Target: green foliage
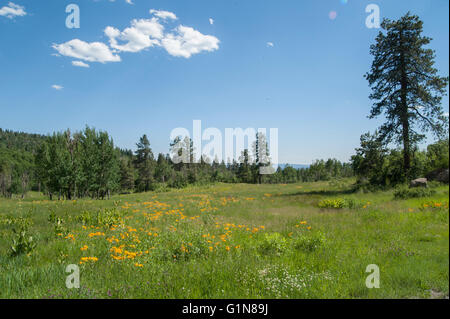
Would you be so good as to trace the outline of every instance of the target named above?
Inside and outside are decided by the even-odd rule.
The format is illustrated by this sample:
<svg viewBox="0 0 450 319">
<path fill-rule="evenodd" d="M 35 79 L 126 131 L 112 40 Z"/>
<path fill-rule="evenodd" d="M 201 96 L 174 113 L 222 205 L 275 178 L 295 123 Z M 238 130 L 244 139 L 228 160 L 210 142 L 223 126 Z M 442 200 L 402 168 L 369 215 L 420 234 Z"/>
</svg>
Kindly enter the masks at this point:
<svg viewBox="0 0 450 319">
<path fill-rule="evenodd" d="M 404 174 L 403 151 L 394 149 L 390 150 L 385 149 L 380 141 L 378 133 L 373 134 L 367 133 L 361 136 L 361 147 L 356 149 L 356 155 L 352 156 L 352 166 L 358 178 L 357 188 L 372 190 L 395 186 L 407 182 L 406 174 Z M 412 179 L 425 176 L 436 169 L 444 168 L 448 163 L 448 140 L 446 141 L 440 141 L 434 144 L 430 144 L 426 151 L 415 150 L 412 154 L 411 166 L 409 170 L 409 177 Z"/>
<path fill-rule="evenodd" d="M 14 194 L 21 194 L 23 198 L 28 190 L 34 185 L 33 177 L 34 171 L 34 159 L 33 154 L 28 151 L 0 146 L 0 195 L 6 197 L 10 197 Z"/>
<path fill-rule="evenodd" d="M 53 226 L 54 235 L 57 236 L 65 236 L 68 234 L 68 230 L 63 226 L 64 222 L 64 219 L 60 217 L 57 216 L 53 210 L 52 210 L 47 219 Z"/>
<path fill-rule="evenodd" d="M 405 179 L 411 178 L 412 157 L 415 145 L 426 137 L 425 132 L 431 131 L 439 138 L 448 136 L 448 118 L 444 116 L 441 104 L 442 97 L 446 94 L 446 88 L 448 84 L 448 77 L 442 77 L 438 75 L 434 65 L 435 53 L 427 45 L 431 42 L 431 38 L 422 35 L 423 29 L 423 23 L 418 16 L 412 15 L 408 13 L 396 21 L 384 19 L 381 25 L 382 29 L 377 36 L 375 44 L 371 45 L 370 52 L 374 58 L 371 69 L 366 76 L 372 91 L 370 98 L 374 101 L 369 118 L 376 118 L 382 115 L 386 118 L 379 130 L 379 142 L 388 145 L 392 140 L 402 145 L 402 174 Z"/>
<path fill-rule="evenodd" d="M 51 199 L 55 193 L 59 198 L 64 197 L 70 200 L 73 196 L 82 197 L 89 195 L 94 198 L 103 198 L 119 188 L 119 151 L 115 148 L 112 140 L 106 132 L 98 132 L 93 129 L 86 127 L 84 131 L 72 135 L 70 131 L 54 134 L 47 139 L 40 148 L 36 157 L 37 171 L 37 175 L 46 188 Z"/>
<path fill-rule="evenodd" d="M 429 197 L 436 193 L 434 189 L 418 187 L 419 188 L 409 188 L 405 186 L 398 188 L 394 193 L 394 198 L 398 199 L 419 198 L 425 197 Z"/>
<path fill-rule="evenodd" d="M 188 184 L 188 180 L 184 173 L 182 172 L 176 172 L 175 175 L 174 179 L 169 183 L 170 187 L 177 188 L 183 188 L 187 186 Z"/>
<path fill-rule="evenodd" d="M 30 235 L 29 231 L 29 227 L 31 223 L 28 219 L 22 219 L 15 220 L 15 225 L 12 230 L 14 234 L 10 248 L 10 256 L 14 257 L 19 255 L 24 254 L 30 255 L 37 245 L 35 240 L 32 235 Z"/>
<path fill-rule="evenodd" d="M 113 209 L 105 209 L 97 212 L 96 218 L 95 221 L 97 226 L 105 226 L 109 228 L 110 228 L 114 225 L 116 225 L 120 224 L 122 220 L 123 214 L 122 212 L 115 208 L 111 208 Z"/>
<path fill-rule="evenodd" d="M 449 168 L 449 139 L 447 138 L 437 142 L 433 144 L 427 145 L 426 162 L 426 172 L 428 173 L 433 171 L 437 169 L 442 169 Z"/>
<path fill-rule="evenodd" d="M 45 136 L 38 134 L 32 134 L 21 132 L 16 132 L 9 130 L 4 130 L 0 128 L 0 148 L 11 149 L 18 150 L 30 153 L 35 153 L 39 147 L 46 138 Z"/>
<path fill-rule="evenodd" d="M 324 199 L 320 201 L 319 200 L 318 207 L 321 208 L 332 208 L 337 209 L 348 208 L 353 209 L 360 208 L 364 206 L 364 204 L 356 200 L 352 199 L 337 198 L 335 199 Z"/>
<path fill-rule="evenodd" d="M 288 243 L 287 239 L 277 232 L 271 233 L 265 233 L 262 239 L 258 243 L 257 248 L 260 253 L 264 255 L 276 255 L 278 256 L 285 252 L 288 248 Z"/>
<path fill-rule="evenodd" d="M 335 208 L 339 209 L 340 208 L 344 208 L 346 205 L 346 203 L 344 199 L 343 199 L 337 198 L 339 199 L 326 199 L 322 200 L 318 203 L 318 207 L 321 208 Z"/>
<path fill-rule="evenodd" d="M 140 139 L 139 143 L 137 143 L 137 149 L 135 159 L 135 166 L 137 170 L 137 174 L 136 185 L 138 191 L 150 191 L 153 179 L 155 164 L 154 156 L 150 147 L 150 143 L 145 133 Z"/>
<path fill-rule="evenodd" d="M 326 242 L 326 238 L 324 234 L 318 231 L 313 233 L 302 234 L 299 236 L 293 239 L 293 246 L 296 250 L 300 250 L 308 252 L 311 252 L 316 250 L 325 246 Z"/>
<path fill-rule="evenodd" d="M 114 225 L 119 225 L 122 221 L 124 213 L 116 208 L 112 208 L 110 209 L 106 209 L 100 210 L 95 213 L 91 213 L 90 211 L 83 211 L 76 219 L 84 225 L 100 226 L 104 226 L 110 228 Z"/>
</svg>

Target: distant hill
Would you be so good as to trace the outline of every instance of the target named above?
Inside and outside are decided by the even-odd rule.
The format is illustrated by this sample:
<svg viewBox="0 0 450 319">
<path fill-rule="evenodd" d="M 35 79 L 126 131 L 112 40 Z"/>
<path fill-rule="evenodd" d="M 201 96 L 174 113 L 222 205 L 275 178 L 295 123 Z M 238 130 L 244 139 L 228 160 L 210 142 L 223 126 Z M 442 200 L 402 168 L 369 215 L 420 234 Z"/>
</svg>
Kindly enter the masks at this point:
<svg viewBox="0 0 450 319">
<path fill-rule="evenodd" d="M 287 163 L 283 164 L 278 164 L 279 168 L 280 166 L 282 170 L 283 169 L 287 166 L 290 166 L 294 168 L 295 169 L 309 168 L 311 166 L 308 164 L 290 164 Z"/>
<path fill-rule="evenodd" d="M 9 130 L 4 130 L 0 128 L 0 147 L 6 148 L 12 150 L 17 150 L 29 152 L 34 153 L 45 139 L 46 136 L 38 134 L 33 134 L 21 132 L 16 132 Z"/>
</svg>

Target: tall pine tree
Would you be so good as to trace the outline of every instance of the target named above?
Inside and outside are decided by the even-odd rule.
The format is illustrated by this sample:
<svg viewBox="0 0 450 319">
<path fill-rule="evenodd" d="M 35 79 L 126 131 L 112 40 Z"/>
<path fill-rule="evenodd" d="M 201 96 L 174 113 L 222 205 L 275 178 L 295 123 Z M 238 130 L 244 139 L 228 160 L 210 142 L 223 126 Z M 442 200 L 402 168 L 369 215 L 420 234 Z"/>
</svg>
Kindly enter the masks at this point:
<svg viewBox="0 0 450 319">
<path fill-rule="evenodd" d="M 413 16 L 408 13 L 396 22 L 385 18 L 381 25 L 385 32 L 381 31 L 376 38 L 376 43 L 371 46 L 370 52 L 374 57 L 371 70 L 365 75 L 372 89 L 370 97 L 374 102 L 369 118 L 376 118 L 384 112 L 386 120 L 379 130 L 380 137 L 386 144 L 394 140 L 403 145 L 403 168 L 405 177 L 409 177 L 413 146 L 425 137 L 422 133 L 430 130 L 439 137 L 443 136 L 446 132 L 448 127 L 448 119 L 444 116 L 441 101 L 448 83 L 448 77 L 441 77 L 437 75 L 437 70 L 433 67 L 435 55 L 433 50 L 425 47 L 430 43 L 431 39 L 422 35 L 423 24 L 417 16 Z"/>
<path fill-rule="evenodd" d="M 153 181 L 153 177 L 155 164 L 154 157 L 152 151 L 150 147 L 150 143 L 145 133 L 140 139 L 139 143 L 136 143 L 137 147 L 135 159 L 135 168 L 136 166 L 138 176 L 136 182 L 137 189 L 141 191 L 148 191 L 151 189 L 151 185 Z"/>
</svg>

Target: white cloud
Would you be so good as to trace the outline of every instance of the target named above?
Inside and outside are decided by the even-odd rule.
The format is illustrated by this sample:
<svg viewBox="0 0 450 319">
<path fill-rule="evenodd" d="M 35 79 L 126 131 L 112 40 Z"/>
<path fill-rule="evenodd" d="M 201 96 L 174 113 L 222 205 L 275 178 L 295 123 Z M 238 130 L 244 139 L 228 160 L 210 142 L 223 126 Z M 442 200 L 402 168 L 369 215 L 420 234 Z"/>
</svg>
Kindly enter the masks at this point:
<svg viewBox="0 0 450 319">
<path fill-rule="evenodd" d="M 449 117 L 449 112 L 445 112 L 443 115 L 446 117 Z"/>
<path fill-rule="evenodd" d="M 59 54 L 83 60 L 90 62 L 98 62 L 102 63 L 109 62 L 117 62 L 121 61 L 120 56 L 113 53 L 106 44 L 99 42 L 93 42 L 89 43 L 78 39 L 74 39 L 65 43 L 59 44 L 55 44 L 52 46 Z"/>
<path fill-rule="evenodd" d="M 118 51 L 133 52 L 138 52 L 149 47 L 160 44 L 160 39 L 162 39 L 164 35 L 164 27 L 159 22 L 157 18 L 153 18 L 151 19 L 142 19 L 138 20 L 134 19 L 131 23 L 131 27 L 126 28 L 121 32 L 116 28 L 109 26 L 105 28 L 104 33 L 109 39 L 110 46 Z M 125 44 L 119 44 L 117 40 L 125 41 Z"/>
<path fill-rule="evenodd" d="M 176 34 L 167 34 L 163 40 L 162 38 L 162 45 L 167 51 L 172 56 L 189 58 L 193 55 L 201 52 L 206 51 L 210 52 L 218 49 L 220 41 L 216 37 L 209 35 L 205 35 L 192 28 L 181 25 L 176 28 Z"/>
<path fill-rule="evenodd" d="M 203 34 L 193 28 L 180 25 L 175 29 L 173 33 L 164 33 L 164 27 L 158 17 L 165 20 L 168 16 L 171 19 L 176 19 L 176 15 L 170 16 L 171 12 L 163 11 L 150 10 L 156 17 L 149 19 L 132 20 L 131 26 L 121 31 L 111 26 L 105 28 L 104 33 L 109 39 L 110 47 L 118 51 L 131 52 L 138 52 L 151 47 L 158 46 L 165 48 L 167 52 L 173 56 L 189 58 L 194 54 L 204 51 L 213 51 L 218 49 L 219 40 L 213 36 Z"/>
<path fill-rule="evenodd" d="M 268 42 L 265 44 L 269 47 L 274 47 L 274 43 L 270 42 Z"/>
<path fill-rule="evenodd" d="M 168 19 L 176 20 L 178 19 L 176 15 L 174 13 L 167 11 L 151 9 L 150 12 L 150 14 L 152 14 L 157 17 L 165 20 Z"/>
<path fill-rule="evenodd" d="M 24 16 L 28 13 L 25 12 L 25 8 L 22 6 L 14 4 L 13 2 L 9 2 L 8 5 L 0 8 L 0 16 L 4 16 L 10 19 L 11 19 L 17 16 Z"/>
<path fill-rule="evenodd" d="M 72 61 L 72 65 L 75 66 L 79 67 L 88 68 L 90 67 L 89 64 L 87 64 L 81 61 Z"/>
<path fill-rule="evenodd" d="M 209 22 L 212 26 L 214 24 L 214 20 L 211 18 L 209 18 Z"/>
<path fill-rule="evenodd" d="M 135 19 L 131 21 L 131 25 L 122 31 L 112 26 L 108 26 L 104 29 L 104 33 L 109 40 L 109 48 L 105 43 L 99 42 L 93 42 L 89 43 L 78 39 L 74 39 L 62 44 L 53 44 L 53 48 L 61 55 L 89 62 L 118 62 L 122 60 L 118 52 L 139 52 L 151 47 L 162 47 L 172 56 L 189 58 L 193 55 L 205 51 L 209 52 L 218 50 L 220 41 L 216 37 L 209 35 L 205 35 L 191 27 L 180 25 L 170 32 L 166 32 L 163 23 L 177 19 L 176 15 L 168 11 L 152 10 L 149 12 L 155 16 L 149 19 Z M 82 67 L 90 67 L 82 61 L 73 61 L 72 65 Z"/>
<path fill-rule="evenodd" d="M 63 86 L 54 84 L 55 85 L 50 86 L 54 89 L 57 90 L 62 90 L 63 88 Z"/>
</svg>

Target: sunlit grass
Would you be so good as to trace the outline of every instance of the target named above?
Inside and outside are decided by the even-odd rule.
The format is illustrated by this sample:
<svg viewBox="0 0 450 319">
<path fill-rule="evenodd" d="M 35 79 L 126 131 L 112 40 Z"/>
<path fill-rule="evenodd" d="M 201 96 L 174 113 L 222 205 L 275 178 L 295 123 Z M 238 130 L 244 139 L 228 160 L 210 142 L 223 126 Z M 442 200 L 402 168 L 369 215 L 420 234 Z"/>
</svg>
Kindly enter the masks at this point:
<svg viewBox="0 0 450 319">
<path fill-rule="evenodd" d="M 87 200 L 51 201 L 36 193 L 30 193 L 26 199 L 0 199 L 0 297 L 7 298 L 312 298 L 426 298 L 433 296 L 448 297 L 449 235 L 448 186 L 439 186 L 431 197 L 396 200 L 392 191 L 373 193 L 350 193 L 351 180 L 338 186 L 326 182 L 280 185 L 221 184 L 157 193 L 117 195 L 106 201 Z M 36 248 L 29 253 L 11 256 L 11 246 L 16 235 L 11 231 L 24 221 L 32 221 L 25 235 L 32 235 Z M 81 274 L 81 289 L 67 289 L 65 267 L 70 264 L 79 265 Z M 369 289 L 365 287 L 366 267 L 369 263 L 380 266 L 380 289 Z"/>
</svg>

